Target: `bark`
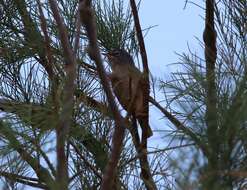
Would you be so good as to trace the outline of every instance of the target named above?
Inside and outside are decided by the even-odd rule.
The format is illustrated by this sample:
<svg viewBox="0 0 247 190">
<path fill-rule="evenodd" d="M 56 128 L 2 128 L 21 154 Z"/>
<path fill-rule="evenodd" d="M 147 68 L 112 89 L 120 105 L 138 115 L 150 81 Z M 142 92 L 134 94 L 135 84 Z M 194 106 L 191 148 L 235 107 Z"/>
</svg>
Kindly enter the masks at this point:
<svg viewBox="0 0 247 190">
<path fill-rule="evenodd" d="M 96 64 L 99 77 L 107 98 L 116 126 L 114 132 L 112 142 L 112 151 L 108 163 L 104 172 L 101 187 L 102 190 L 107 190 L 112 189 L 113 179 L 114 181 L 117 171 L 117 165 L 120 157 L 124 135 L 125 128 L 124 123 L 117 106 L 114 100 L 114 97 L 111 91 L 108 79 L 105 71 L 103 65 L 100 54 L 100 51 L 97 42 L 96 24 L 93 10 L 91 6 L 91 0 L 81 0 L 80 3 L 79 8 L 82 25 L 85 27 L 86 31 L 89 41 L 88 52 L 90 57 Z"/>
<path fill-rule="evenodd" d="M 220 145 L 218 132 L 217 115 L 217 97 L 216 84 L 215 67 L 217 54 L 216 43 L 216 33 L 214 23 L 214 8 L 215 4 L 214 0 L 206 0 L 206 8 L 205 29 L 203 34 L 203 38 L 205 45 L 205 49 L 206 71 L 206 115 L 205 115 L 207 127 L 207 132 L 209 148 L 210 152 L 208 156 L 208 165 L 205 182 L 204 180 L 205 187 L 209 187 L 213 189 L 219 189 L 219 175 L 217 175 L 219 168 L 219 151 Z"/>
<path fill-rule="evenodd" d="M 68 190 L 68 162 L 65 149 L 66 143 L 68 139 L 70 126 L 71 125 L 73 106 L 74 108 L 74 102 L 73 100 L 75 88 L 76 70 L 76 59 L 69 42 L 67 31 L 63 20 L 60 15 L 57 3 L 55 0 L 49 0 L 50 6 L 54 16 L 54 18 L 57 24 L 59 34 L 59 38 L 61 42 L 62 47 L 65 61 L 65 66 L 66 76 L 64 84 L 63 95 L 62 99 L 63 103 L 62 109 L 59 118 L 59 122 L 56 129 L 57 141 L 56 149 L 57 153 L 57 189 L 62 190 Z"/>
</svg>

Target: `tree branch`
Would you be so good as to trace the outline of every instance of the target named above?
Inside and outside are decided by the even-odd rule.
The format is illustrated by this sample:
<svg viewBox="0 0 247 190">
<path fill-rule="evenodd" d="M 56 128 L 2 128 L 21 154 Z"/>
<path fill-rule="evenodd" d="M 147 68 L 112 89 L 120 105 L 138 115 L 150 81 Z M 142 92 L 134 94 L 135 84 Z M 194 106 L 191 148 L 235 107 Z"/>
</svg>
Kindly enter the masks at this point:
<svg viewBox="0 0 247 190">
<path fill-rule="evenodd" d="M 156 185 L 153 179 L 151 171 L 148 160 L 147 152 L 147 148 L 145 147 L 143 147 L 143 145 L 140 141 L 140 137 L 139 137 L 137 125 L 136 120 L 134 122 L 134 119 L 132 125 L 130 128 L 130 132 L 132 137 L 132 141 L 134 145 L 139 159 L 141 171 L 141 179 L 142 179 L 147 190 L 153 190 L 157 189 Z"/>
<path fill-rule="evenodd" d="M 168 119 L 177 129 L 182 131 L 196 143 L 201 149 L 205 155 L 207 155 L 209 154 L 207 146 L 202 142 L 201 141 L 196 135 L 196 134 L 187 127 L 182 123 L 175 117 L 169 112 L 164 108 L 156 101 L 151 97 L 149 97 L 149 101 L 165 115 Z"/>
<path fill-rule="evenodd" d="M 206 8 L 205 29 L 203 35 L 203 39 L 205 43 L 205 49 L 206 71 L 206 94 L 207 92 L 206 101 L 206 113 L 207 133 L 209 140 L 210 151 L 209 163 L 210 163 L 214 165 L 217 163 L 219 150 L 219 144 L 218 142 L 219 138 L 218 134 L 217 111 L 217 100 L 216 83 L 215 68 L 217 53 L 216 42 L 216 38 L 217 34 L 215 30 L 214 21 L 214 8 L 215 3 L 214 0 L 206 0 Z M 212 166 L 215 171 L 215 166 Z"/>
<path fill-rule="evenodd" d="M 145 116 L 145 122 L 146 127 L 148 127 L 149 119 L 149 98 L 150 90 L 149 75 L 149 71 L 147 55 L 145 45 L 141 27 L 140 23 L 139 18 L 137 7 L 135 1 L 136 0 L 130 0 L 130 3 L 133 16 L 134 20 L 135 28 L 139 46 L 142 59 L 143 67 L 143 73 L 144 75 L 142 85 L 143 83 L 143 100 L 144 110 L 143 110 L 146 115 Z M 147 137 L 144 130 L 144 132 L 142 140 L 144 141 L 143 144 L 147 144 Z"/>
<path fill-rule="evenodd" d="M 38 5 L 40 17 L 41 25 L 41 29 L 44 35 L 44 39 L 46 55 L 47 55 L 48 64 L 50 68 L 48 69 L 51 69 L 52 65 L 55 63 L 52 55 L 50 43 L 51 43 L 51 40 L 48 34 L 47 25 L 44 14 L 43 13 L 41 5 L 40 0 L 36 0 Z M 49 76 L 52 83 L 54 79 L 54 72 L 49 71 Z"/>
<path fill-rule="evenodd" d="M 143 82 L 144 85 L 143 90 L 143 97 L 144 113 L 146 113 L 144 120 L 144 127 L 148 128 L 149 122 L 149 97 L 150 91 L 149 76 L 149 72 L 147 55 L 145 47 L 144 39 L 143 37 L 140 23 L 136 4 L 134 0 L 130 0 L 130 3 L 134 20 L 136 32 L 137 37 L 140 49 L 141 57 L 142 57 L 143 69 L 143 75 L 144 73 Z M 147 135 L 145 130 L 143 130 L 142 137 L 142 142 L 140 146 L 137 142 L 136 146 L 135 144 L 138 154 L 140 154 L 141 176 L 145 185 L 147 189 L 157 189 L 156 185 L 151 174 L 150 167 L 148 162 L 147 149 Z"/>
<path fill-rule="evenodd" d="M 76 59 L 69 42 L 67 31 L 63 20 L 60 15 L 57 3 L 55 0 L 49 0 L 50 6 L 57 24 L 60 39 L 63 50 L 65 62 L 65 67 L 66 75 L 64 87 L 63 92 L 64 93 L 63 100 L 63 105 L 59 120 L 59 123 L 56 130 L 57 136 L 57 180 L 58 190 L 68 190 L 68 163 L 66 154 L 65 149 L 65 144 L 67 140 L 71 123 L 73 107 L 74 104 L 73 99 L 75 87 L 76 71 Z"/>
<path fill-rule="evenodd" d="M 85 162 L 85 166 L 86 164 L 94 173 L 101 181 L 102 179 L 101 175 L 95 168 L 95 167 L 90 164 L 87 160 L 80 152 L 80 151 L 74 143 L 70 141 L 70 143 L 74 149 L 77 154 L 80 158 L 81 159 Z M 70 178 L 70 181 L 72 181 L 78 174 L 75 175 Z"/>
<path fill-rule="evenodd" d="M 101 187 L 102 190 L 106 190 L 111 189 L 113 180 L 115 176 L 117 165 L 120 155 L 122 147 L 122 144 L 124 136 L 124 131 L 125 129 L 123 119 L 120 114 L 117 106 L 114 100 L 114 97 L 111 91 L 110 87 L 103 65 L 100 54 L 99 48 L 97 44 L 97 37 L 95 20 L 94 13 L 91 7 L 91 0 L 80 0 L 79 10 L 80 12 L 81 21 L 84 26 L 86 30 L 89 41 L 88 53 L 92 60 L 94 60 L 96 65 L 100 80 L 106 95 L 110 108 L 112 112 L 116 127 L 114 131 L 112 143 L 113 144 L 112 151 L 110 158 L 105 170 Z"/>
</svg>

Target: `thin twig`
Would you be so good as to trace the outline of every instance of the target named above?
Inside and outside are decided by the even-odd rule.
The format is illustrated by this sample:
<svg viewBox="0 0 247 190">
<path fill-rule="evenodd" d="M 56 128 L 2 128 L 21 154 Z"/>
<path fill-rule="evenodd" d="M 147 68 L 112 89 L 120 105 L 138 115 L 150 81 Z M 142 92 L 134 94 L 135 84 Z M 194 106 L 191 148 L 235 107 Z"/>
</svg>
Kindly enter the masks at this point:
<svg viewBox="0 0 247 190">
<path fill-rule="evenodd" d="M 4 171 L 0 171 L 0 176 L 2 176 L 6 178 L 11 181 L 20 183 L 26 185 L 27 185 L 38 188 L 44 189 L 48 189 L 49 188 L 45 185 L 39 182 L 39 179 L 28 177 L 22 176 L 17 174 L 5 172 Z"/>
<path fill-rule="evenodd" d="M 153 151 L 146 152 L 148 153 L 146 154 L 154 154 L 161 153 L 172 150 L 180 148 L 182 148 L 190 146 L 194 146 L 196 144 L 194 143 L 190 143 L 192 144 L 188 144 L 176 146 L 165 148 Z M 140 158 L 142 155 L 138 155 L 134 157 L 129 159 L 126 163 L 126 164 L 130 164 L 129 163 L 134 161 Z"/>
<path fill-rule="evenodd" d="M 39 57 L 37 59 L 39 62 L 45 69 L 49 76 L 53 76 L 53 71 L 51 66 L 47 61 L 45 54 L 44 48 L 42 48 L 43 44 L 43 38 L 39 30 L 37 25 L 33 20 L 28 11 L 27 6 L 25 0 L 15 0 L 13 1 L 21 17 L 22 22 L 24 27 L 24 32 L 22 32 L 24 36 L 26 41 L 30 46 L 34 52 L 34 54 L 37 53 Z"/>
<path fill-rule="evenodd" d="M 38 160 L 31 156 L 23 147 L 17 139 L 15 135 L 14 136 L 14 131 L 3 123 L 4 122 L 0 122 L 0 134 L 1 134 L 9 141 L 9 145 L 20 154 L 21 158 L 27 162 L 32 168 L 35 172 L 40 181 L 45 183 L 50 188 L 48 189 L 53 189 L 55 186 L 55 182 L 50 174 L 48 170 L 41 165 Z"/>
<path fill-rule="evenodd" d="M 201 149 L 205 154 L 205 155 L 209 155 L 207 147 L 201 141 L 196 135 L 196 134 L 187 127 L 174 116 L 163 107 L 155 100 L 151 97 L 149 97 L 149 101 L 164 114 L 167 118 L 177 129 L 182 131 L 189 137 L 195 141 L 193 142 L 197 142 L 196 143 Z"/>
<path fill-rule="evenodd" d="M 130 132 L 132 136 L 132 141 L 135 147 L 136 151 L 138 155 L 137 157 L 139 158 L 141 170 L 141 177 L 145 185 L 148 190 L 153 190 L 157 189 L 152 177 L 152 175 L 150 167 L 148 160 L 147 152 L 147 148 L 145 147 L 143 147 L 143 145 L 140 140 L 140 138 L 138 132 L 136 120 L 131 121 L 133 122 L 131 128 L 130 127 Z"/>
<path fill-rule="evenodd" d="M 47 25 L 44 14 L 43 13 L 41 5 L 40 0 L 36 0 L 38 5 L 40 17 L 41 25 L 41 29 L 44 35 L 45 48 L 46 50 L 47 58 L 49 67 L 49 71 L 48 75 L 51 81 L 52 80 L 54 79 L 54 73 L 52 67 L 54 63 L 54 61 L 51 50 L 50 43 L 51 42 L 50 38 L 48 34 Z"/>
<path fill-rule="evenodd" d="M 101 174 L 97 171 L 95 167 L 90 164 L 87 160 L 81 153 L 80 151 L 74 143 L 70 141 L 69 143 L 71 144 L 75 151 L 79 156 L 85 163 L 85 165 L 87 165 L 94 173 L 101 181 L 102 179 Z M 75 174 L 75 175 L 71 177 L 69 181 L 71 181 L 79 174 Z"/>
</svg>

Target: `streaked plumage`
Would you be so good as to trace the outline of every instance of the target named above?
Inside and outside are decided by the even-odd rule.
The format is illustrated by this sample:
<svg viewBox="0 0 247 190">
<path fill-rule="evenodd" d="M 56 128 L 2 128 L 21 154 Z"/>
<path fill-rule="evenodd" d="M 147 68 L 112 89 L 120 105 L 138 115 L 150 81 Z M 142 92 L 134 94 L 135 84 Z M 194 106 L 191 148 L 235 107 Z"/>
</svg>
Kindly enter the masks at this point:
<svg viewBox="0 0 247 190">
<path fill-rule="evenodd" d="M 114 50 L 106 54 L 108 58 L 110 66 L 111 66 L 112 72 L 110 76 L 111 81 L 113 90 L 118 100 L 124 109 L 130 114 L 136 117 L 142 128 L 142 130 L 147 130 L 147 135 L 148 137 L 152 136 L 152 131 L 149 124 L 145 123 L 144 118 L 148 115 L 145 112 L 143 101 L 143 76 L 140 70 L 135 67 L 132 57 L 125 50 L 120 49 Z"/>
</svg>

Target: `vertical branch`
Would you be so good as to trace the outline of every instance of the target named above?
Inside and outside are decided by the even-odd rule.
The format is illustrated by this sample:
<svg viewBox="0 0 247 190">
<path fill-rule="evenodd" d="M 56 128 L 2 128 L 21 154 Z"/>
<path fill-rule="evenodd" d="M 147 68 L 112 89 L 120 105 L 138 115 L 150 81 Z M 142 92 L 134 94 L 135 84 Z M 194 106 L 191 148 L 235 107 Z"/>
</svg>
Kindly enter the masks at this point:
<svg viewBox="0 0 247 190">
<path fill-rule="evenodd" d="M 148 126 L 149 120 L 149 96 L 150 92 L 149 75 L 149 71 L 147 55 L 144 40 L 140 24 L 137 8 L 135 1 L 136 0 L 130 0 L 130 3 L 134 20 L 136 32 L 137 37 L 140 49 L 141 57 L 142 57 L 143 69 L 144 78 L 142 79 L 144 80 L 143 83 L 144 84 L 143 91 L 144 98 L 143 99 L 144 110 L 143 111 L 146 115 L 144 119 L 146 127 Z M 146 140 L 147 137 L 145 133 L 142 140 L 146 141 Z M 146 142 L 144 142 L 142 143 L 146 144 Z M 145 130 L 144 132 L 146 133 Z"/>
<path fill-rule="evenodd" d="M 69 43 L 68 37 L 67 30 L 63 21 L 59 13 L 57 2 L 54 0 L 49 0 L 50 6 L 57 24 L 61 43 L 63 50 L 65 61 L 65 67 L 66 75 L 63 92 L 63 105 L 59 119 L 58 125 L 56 129 L 57 137 L 57 148 L 56 146 L 57 152 L 57 189 L 62 190 L 68 190 L 68 161 L 66 156 L 65 145 L 68 137 L 69 129 L 71 123 L 73 106 L 73 96 L 75 88 L 76 68 L 76 61 L 75 56 L 73 52 Z"/>
<path fill-rule="evenodd" d="M 131 7 L 135 25 L 136 33 L 138 40 L 139 45 L 142 59 L 144 72 L 150 73 L 149 72 L 148 63 L 146 50 L 144 40 L 142 33 L 142 32 L 139 19 L 137 8 L 135 1 L 136 0 L 130 0 Z"/>
<path fill-rule="evenodd" d="M 207 0 L 206 3 L 206 13 L 205 28 L 204 32 L 203 37 L 205 44 L 205 49 L 206 71 L 206 76 L 207 86 L 206 93 L 207 91 L 206 104 L 206 120 L 208 128 L 209 138 L 214 137 L 216 138 L 210 139 L 215 144 L 217 144 L 215 140 L 217 140 L 215 135 L 216 135 L 217 127 L 217 116 L 216 105 L 217 101 L 215 71 L 216 58 L 217 54 L 216 43 L 216 33 L 214 25 L 214 0 Z"/>
<path fill-rule="evenodd" d="M 144 76 L 143 81 L 144 86 L 143 91 L 143 97 L 144 113 L 146 114 L 144 120 L 144 127 L 148 128 L 149 122 L 149 97 L 150 91 L 149 76 L 149 72 L 147 55 L 145 47 L 144 39 L 143 37 L 139 19 L 137 8 L 135 1 L 136 0 L 130 0 L 130 3 L 134 20 L 136 32 L 141 54 L 143 66 L 143 72 Z M 135 144 L 134 142 L 137 151 L 140 156 L 141 176 L 142 179 L 145 185 L 148 190 L 153 190 L 157 189 L 156 185 L 153 179 L 148 161 L 147 150 L 147 132 L 143 129 L 142 136 L 142 140 L 141 144 L 138 144 L 138 139 Z"/>
<path fill-rule="evenodd" d="M 217 99 L 216 84 L 215 67 L 217 54 L 216 43 L 216 38 L 217 34 L 215 30 L 214 21 L 214 0 L 206 0 L 206 8 L 205 29 L 203 34 L 203 38 L 205 45 L 205 49 L 206 71 L 206 108 L 206 116 L 207 132 L 209 143 L 210 150 L 209 161 L 209 170 L 213 171 L 217 170 L 217 166 L 219 149 L 217 125 Z M 214 175 L 210 175 L 212 180 L 216 180 Z M 217 172 L 212 172 L 215 173 Z M 208 182 L 211 183 L 213 182 Z"/>
<path fill-rule="evenodd" d="M 37 0 L 38 7 L 40 16 L 41 25 L 41 29 L 44 35 L 45 47 L 48 63 L 50 66 L 50 67 L 54 64 L 54 60 L 52 54 L 50 44 L 51 41 L 49 36 L 48 34 L 47 25 L 44 14 L 42 10 L 42 6 L 41 5 L 40 0 Z M 49 76 L 51 80 L 53 80 L 54 74 L 52 71 L 51 74 Z"/>
<path fill-rule="evenodd" d="M 76 21 L 75 25 L 76 23 L 76 28 L 74 40 L 74 51 L 77 56 L 77 52 L 79 48 L 80 36 L 80 30 L 81 26 L 80 17 L 79 11 L 78 9 L 76 16 Z"/>
<path fill-rule="evenodd" d="M 79 10 L 80 12 L 81 21 L 84 26 L 86 30 L 89 41 L 88 53 L 91 59 L 95 62 L 101 83 L 106 94 L 109 105 L 112 112 L 116 127 L 114 131 L 112 142 L 112 152 L 104 173 L 102 182 L 101 189 L 104 190 L 112 189 L 112 183 L 115 177 L 118 161 L 120 157 L 121 151 L 124 135 L 124 128 L 125 130 L 123 119 L 120 114 L 117 106 L 114 100 L 114 97 L 111 91 L 110 87 L 103 65 L 100 54 L 100 51 L 97 42 L 97 37 L 95 19 L 93 10 L 91 7 L 91 0 L 80 0 Z"/>
<path fill-rule="evenodd" d="M 138 133 L 137 125 L 136 121 L 133 120 L 132 123 L 132 127 L 131 125 L 130 132 L 132 137 L 132 141 L 134 145 L 137 152 L 140 163 L 141 169 L 141 179 L 142 179 L 147 190 L 156 190 L 157 188 L 153 180 L 149 164 L 148 160 L 147 151 L 143 146 L 141 143 Z"/>
<path fill-rule="evenodd" d="M 50 67 L 52 72 L 48 73 L 51 85 L 51 93 L 52 95 L 54 112 L 57 114 L 58 113 L 59 101 L 57 96 L 58 78 L 53 71 L 53 66 L 55 63 L 52 53 L 51 46 L 51 40 L 48 34 L 47 24 L 45 18 L 42 8 L 40 0 L 36 0 L 38 5 L 40 17 L 41 25 L 41 29 L 44 35 L 44 39 L 46 55 L 47 56 L 48 64 Z"/>
</svg>

